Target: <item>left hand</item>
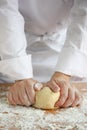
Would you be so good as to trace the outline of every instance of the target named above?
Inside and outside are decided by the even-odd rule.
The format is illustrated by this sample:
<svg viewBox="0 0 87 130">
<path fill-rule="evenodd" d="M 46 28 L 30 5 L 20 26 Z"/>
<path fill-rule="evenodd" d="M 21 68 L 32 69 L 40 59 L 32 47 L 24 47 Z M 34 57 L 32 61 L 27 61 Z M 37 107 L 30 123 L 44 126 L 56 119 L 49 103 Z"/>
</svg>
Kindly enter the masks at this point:
<svg viewBox="0 0 87 130">
<path fill-rule="evenodd" d="M 58 101 L 56 102 L 55 106 L 59 108 L 59 107 L 63 107 L 64 108 L 72 106 L 73 107 L 81 104 L 82 98 L 80 93 L 78 89 L 72 85 L 71 86 L 69 79 L 70 81 L 70 76 L 64 74 L 59 72 L 55 72 L 50 81 L 47 82 L 46 85 L 51 88 L 54 92 L 60 91 L 60 97 Z"/>
<path fill-rule="evenodd" d="M 29 106 L 34 104 L 35 102 L 36 91 L 39 91 L 43 86 L 41 83 L 31 78 L 30 79 L 26 79 L 18 81 L 17 81 L 9 88 L 8 95 L 7 97 L 10 104 L 12 105 L 16 105 Z"/>
</svg>

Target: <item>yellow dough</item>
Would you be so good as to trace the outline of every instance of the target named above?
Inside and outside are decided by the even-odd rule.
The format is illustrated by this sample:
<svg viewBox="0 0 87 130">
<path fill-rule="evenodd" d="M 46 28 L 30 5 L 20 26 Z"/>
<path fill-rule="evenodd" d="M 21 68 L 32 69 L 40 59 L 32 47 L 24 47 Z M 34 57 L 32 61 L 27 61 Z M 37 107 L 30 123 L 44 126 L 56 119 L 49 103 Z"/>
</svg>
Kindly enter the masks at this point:
<svg viewBox="0 0 87 130">
<path fill-rule="evenodd" d="M 34 107 L 44 109 L 56 109 L 56 107 L 54 107 L 54 106 L 56 102 L 57 101 L 58 101 L 60 94 L 60 92 L 58 92 L 54 93 L 49 87 L 45 87 L 43 88 L 39 91 L 36 92 L 36 104 L 35 102 Z"/>
</svg>

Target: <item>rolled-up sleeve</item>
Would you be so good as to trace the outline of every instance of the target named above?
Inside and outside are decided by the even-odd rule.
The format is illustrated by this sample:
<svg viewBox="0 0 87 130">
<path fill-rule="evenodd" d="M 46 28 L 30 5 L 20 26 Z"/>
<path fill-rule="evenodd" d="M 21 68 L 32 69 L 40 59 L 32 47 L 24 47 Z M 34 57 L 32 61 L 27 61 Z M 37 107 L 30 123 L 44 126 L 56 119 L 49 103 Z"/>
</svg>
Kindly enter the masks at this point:
<svg viewBox="0 0 87 130">
<path fill-rule="evenodd" d="M 19 80 L 33 77 L 32 66 L 31 59 L 31 55 L 27 55 L 26 50 L 27 45 L 24 30 L 24 20 L 18 9 L 18 0 L 0 0 L 0 73 L 3 74 L 3 75 L 15 80 Z"/>
<path fill-rule="evenodd" d="M 55 70 L 72 76 L 83 77 L 81 78 L 87 77 L 87 0 L 74 0 L 74 5 L 71 11 L 72 19 L 72 21 L 68 28 L 66 40 L 63 48 L 60 54 L 58 62 Z"/>
</svg>

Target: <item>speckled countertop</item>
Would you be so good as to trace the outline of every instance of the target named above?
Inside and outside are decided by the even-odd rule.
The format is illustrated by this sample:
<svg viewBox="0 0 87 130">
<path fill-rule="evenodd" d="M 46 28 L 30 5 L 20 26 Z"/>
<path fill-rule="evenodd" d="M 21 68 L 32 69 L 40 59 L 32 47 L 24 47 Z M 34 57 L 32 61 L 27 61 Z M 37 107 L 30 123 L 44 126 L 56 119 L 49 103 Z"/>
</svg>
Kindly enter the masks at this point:
<svg viewBox="0 0 87 130">
<path fill-rule="evenodd" d="M 7 91 L 5 87 L 0 87 L 0 130 L 87 130 L 87 83 L 83 84 L 78 84 L 78 88 L 79 88 L 83 96 L 83 101 L 81 106 L 79 107 L 63 109 L 60 109 L 56 111 L 49 111 L 41 110 L 30 107 L 25 107 L 17 106 L 15 107 L 8 104 L 7 100 L 5 95 Z"/>
</svg>

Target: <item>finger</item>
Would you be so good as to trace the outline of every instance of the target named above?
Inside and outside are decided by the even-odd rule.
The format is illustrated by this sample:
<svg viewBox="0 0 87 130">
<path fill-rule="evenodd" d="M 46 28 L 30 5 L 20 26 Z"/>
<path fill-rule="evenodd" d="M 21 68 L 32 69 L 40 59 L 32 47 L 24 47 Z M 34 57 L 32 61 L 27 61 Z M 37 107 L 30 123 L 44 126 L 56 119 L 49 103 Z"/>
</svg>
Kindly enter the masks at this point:
<svg viewBox="0 0 87 130">
<path fill-rule="evenodd" d="M 10 91 L 7 96 L 8 100 L 9 103 L 12 104 L 12 97 Z"/>
<path fill-rule="evenodd" d="M 61 107 L 65 102 L 68 96 L 68 87 L 69 85 L 65 82 L 62 81 L 58 83 L 60 88 L 60 97 L 58 101 L 55 105 L 57 107 Z"/>
<path fill-rule="evenodd" d="M 10 104 L 15 105 L 16 105 L 12 97 L 12 95 L 9 91 L 8 98 L 8 100 Z"/>
<path fill-rule="evenodd" d="M 28 99 L 27 94 L 26 94 L 24 86 L 21 86 L 21 89 L 18 93 L 19 98 L 21 102 L 22 103 L 18 105 L 21 105 L 30 106 L 31 104 Z"/>
<path fill-rule="evenodd" d="M 14 101 L 16 104 L 16 105 L 19 104 L 20 106 L 21 103 L 18 97 L 18 92 L 20 88 L 18 87 L 20 87 L 18 83 L 19 82 L 15 83 L 10 89 L 11 94 L 12 92 L 12 97 Z"/>
<path fill-rule="evenodd" d="M 62 106 L 62 107 L 66 107 L 64 108 L 71 106 L 71 105 L 75 99 L 75 89 L 70 87 L 68 90 L 68 97 L 65 102 Z"/>
<path fill-rule="evenodd" d="M 60 87 L 58 86 L 54 80 L 50 80 L 52 81 L 47 82 L 47 87 L 48 85 L 53 92 L 57 92 L 60 91 Z"/>
<path fill-rule="evenodd" d="M 25 86 L 25 90 L 29 100 L 31 103 L 32 104 L 36 103 L 35 102 L 35 91 L 33 87 L 34 86 L 34 82 L 32 81 L 31 83 L 28 79 L 26 83 L 28 85 Z"/>
<path fill-rule="evenodd" d="M 82 98 L 78 90 L 76 90 L 75 93 L 75 99 L 72 104 L 72 107 L 76 106 L 81 104 L 82 100 Z"/>
</svg>

